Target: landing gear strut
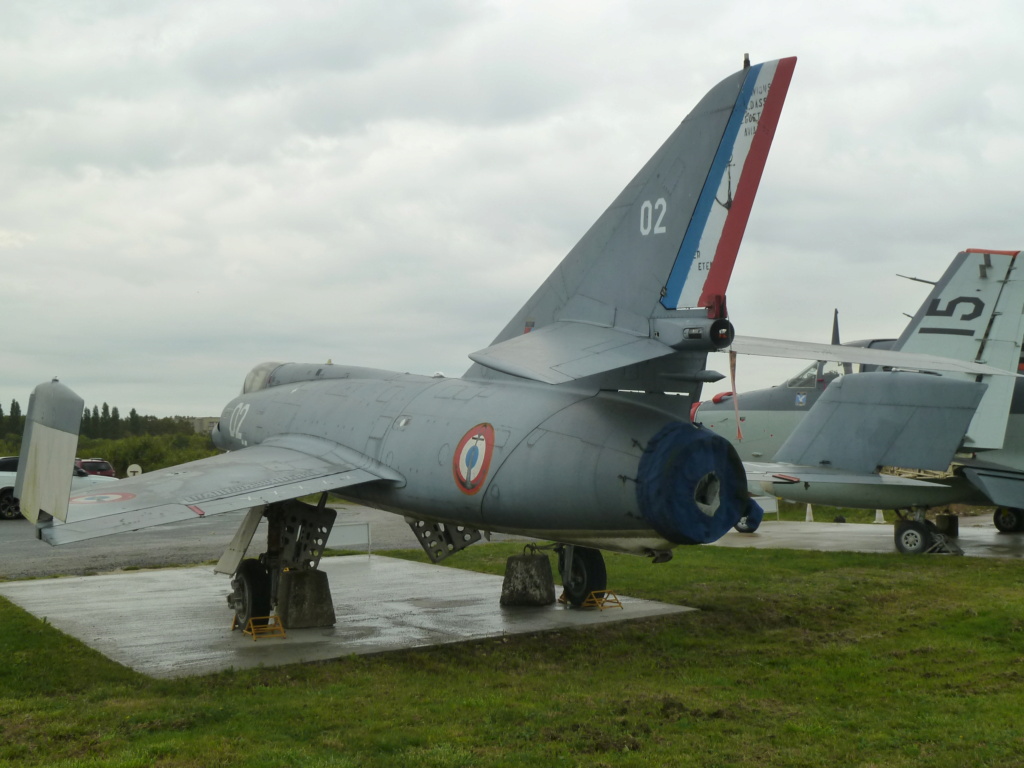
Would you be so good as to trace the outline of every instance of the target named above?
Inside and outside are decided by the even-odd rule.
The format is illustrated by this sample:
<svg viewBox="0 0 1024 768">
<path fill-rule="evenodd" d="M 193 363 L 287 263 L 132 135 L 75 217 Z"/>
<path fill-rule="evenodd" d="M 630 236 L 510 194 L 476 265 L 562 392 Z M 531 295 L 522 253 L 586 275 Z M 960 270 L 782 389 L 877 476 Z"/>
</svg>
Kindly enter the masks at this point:
<svg viewBox="0 0 1024 768">
<path fill-rule="evenodd" d="M 559 572 L 561 576 L 565 598 L 572 606 L 580 606 L 592 592 L 598 592 L 600 598 L 607 586 L 607 574 L 603 557 L 599 550 L 571 545 L 564 545 L 557 548 Z"/>
<path fill-rule="evenodd" d="M 327 494 L 323 494 L 317 507 L 294 500 L 290 500 L 252 509 L 215 569 L 219 572 L 232 574 L 232 592 L 228 597 L 228 604 L 235 614 L 238 626 L 246 627 L 250 620 L 264 624 L 274 606 L 283 626 L 290 628 L 334 626 L 335 614 L 326 574 L 317 569 L 337 513 L 325 508 Z M 267 518 L 267 550 L 256 559 L 242 559 L 262 517 Z"/>
</svg>

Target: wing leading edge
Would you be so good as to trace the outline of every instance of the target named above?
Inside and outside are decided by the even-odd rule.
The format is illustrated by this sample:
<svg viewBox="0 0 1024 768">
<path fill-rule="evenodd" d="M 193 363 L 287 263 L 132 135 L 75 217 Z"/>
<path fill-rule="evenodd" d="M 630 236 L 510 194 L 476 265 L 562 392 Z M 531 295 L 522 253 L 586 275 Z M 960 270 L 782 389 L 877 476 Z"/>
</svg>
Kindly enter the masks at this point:
<svg viewBox="0 0 1024 768">
<path fill-rule="evenodd" d="M 368 482 L 381 481 L 404 484 L 404 479 L 400 474 L 365 455 L 329 441 L 307 436 L 292 435 L 273 438 L 258 445 L 104 485 L 101 493 L 94 490 L 73 494 L 70 499 L 66 521 L 50 520 L 37 522 L 39 538 L 54 545 L 250 508 Z"/>
</svg>

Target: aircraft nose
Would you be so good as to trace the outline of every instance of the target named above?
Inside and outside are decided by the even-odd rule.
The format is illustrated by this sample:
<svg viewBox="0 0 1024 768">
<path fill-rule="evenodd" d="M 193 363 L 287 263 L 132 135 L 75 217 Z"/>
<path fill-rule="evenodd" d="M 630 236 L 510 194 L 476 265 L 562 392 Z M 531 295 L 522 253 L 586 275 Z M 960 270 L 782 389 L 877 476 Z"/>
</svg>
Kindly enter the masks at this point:
<svg viewBox="0 0 1024 768">
<path fill-rule="evenodd" d="M 219 421 L 211 430 L 211 439 L 215 446 L 216 447 L 221 450 L 227 450 L 228 448 L 224 442 L 224 438 L 221 429 L 221 425 Z"/>
</svg>

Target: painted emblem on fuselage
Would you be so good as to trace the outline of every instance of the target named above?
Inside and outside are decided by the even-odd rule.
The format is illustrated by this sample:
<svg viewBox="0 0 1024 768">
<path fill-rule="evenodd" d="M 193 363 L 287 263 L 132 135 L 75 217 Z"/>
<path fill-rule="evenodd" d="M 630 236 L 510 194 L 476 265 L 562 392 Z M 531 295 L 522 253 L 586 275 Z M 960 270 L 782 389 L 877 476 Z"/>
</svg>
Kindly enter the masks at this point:
<svg viewBox="0 0 1024 768">
<path fill-rule="evenodd" d="M 82 496 L 70 499 L 70 503 L 75 504 L 89 504 L 108 503 L 124 501 L 128 501 L 135 498 L 135 494 L 127 493 L 97 493 L 86 496 Z"/>
<path fill-rule="evenodd" d="M 494 440 L 494 428 L 489 424 L 483 423 L 475 426 L 465 433 L 457 445 L 453 457 L 453 476 L 460 491 L 471 495 L 477 493 L 484 485 L 493 452 Z"/>
<path fill-rule="evenodd" d="M 797 393 L 795 397 L 795 405 L 799 407 L 806 406 L 807 402 L 807 393 Z"/>
</svg>

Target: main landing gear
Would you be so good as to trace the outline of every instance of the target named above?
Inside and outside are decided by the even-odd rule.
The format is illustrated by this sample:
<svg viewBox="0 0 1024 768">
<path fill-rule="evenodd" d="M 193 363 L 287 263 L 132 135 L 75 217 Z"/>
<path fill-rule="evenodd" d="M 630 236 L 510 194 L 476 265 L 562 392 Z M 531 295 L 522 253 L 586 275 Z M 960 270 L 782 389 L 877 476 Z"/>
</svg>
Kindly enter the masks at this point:
<svg viewBox="0 0 1024 768">
<path fill-rule="evenodd" d="M 561 545 L 555 548 L 558 555 L 558 568 L 562 581 L 565 599 L 573 606 L 580 606 L 592 592 L 597 592 L 599 597 L 603 597 L 607 584 L 607 573 L 602 554 L 599 550 L 571 545 Z"/>
<path fill-rule="evenodd" d="M 232 575 L 232 591 L 227 600 L 236 618 L 236 625 L 245 628 L 251 622 L 265 625 L 274 607 L 283 627 L 292 628 L 333 626 L 336 619 L 326 573 L 317 569 L 337 513 L 326 507 L 326 493 L 316 507 L 295 500 L 291 500 L 252 509 L 214 570 Z M 262 517 L 268 520 L 267 550 L 256 558 L 242 559 Z"/>
<path fill-rule="evenodd" d="M 267 623 L 271 610 L 271 581 L 269 569 L 257 559 L 246 559 L 240 565 L 231 583 L 233 591 L 228 601 L 236 616 L 238 624 L 245 628 L 250 620 L 255 624 L 263 625 Z"/>
</svg>

